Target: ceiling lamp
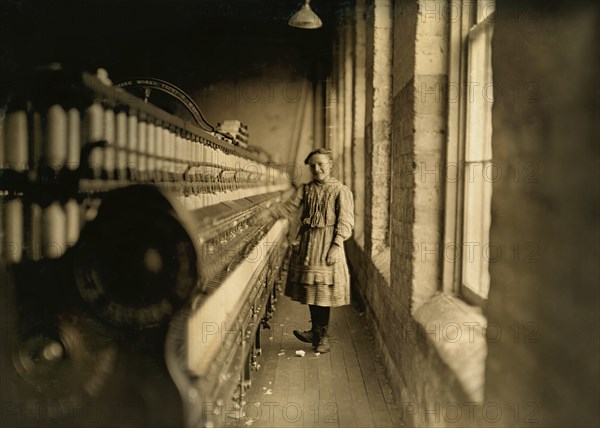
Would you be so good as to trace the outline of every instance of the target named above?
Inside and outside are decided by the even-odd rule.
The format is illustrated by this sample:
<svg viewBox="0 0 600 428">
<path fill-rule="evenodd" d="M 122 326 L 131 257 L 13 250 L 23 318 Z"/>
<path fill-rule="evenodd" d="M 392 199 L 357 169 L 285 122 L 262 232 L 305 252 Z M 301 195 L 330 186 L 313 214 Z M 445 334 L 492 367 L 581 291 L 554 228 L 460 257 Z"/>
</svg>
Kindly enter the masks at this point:
<svg viewBox="0 0 600 428">
<path fill-rule="evenodd" d="M 322 22 L 320 18 L 313 12 L 310 6 L 310 0 L 305 0 L 304 5 L 289 19 L 288 24 L 289 25 L 296 28 L 307 29 L 316 29 L 322 27 Z"/>
</svg>

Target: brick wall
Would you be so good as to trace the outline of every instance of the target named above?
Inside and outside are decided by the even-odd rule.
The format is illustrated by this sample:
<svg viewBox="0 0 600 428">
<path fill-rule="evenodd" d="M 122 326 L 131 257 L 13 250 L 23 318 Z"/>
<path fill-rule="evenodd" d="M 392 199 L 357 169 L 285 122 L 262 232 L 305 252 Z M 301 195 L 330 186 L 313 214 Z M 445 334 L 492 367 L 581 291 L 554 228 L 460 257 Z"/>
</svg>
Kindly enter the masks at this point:
<svg viewBox="0 0 600 428">
<path fill-rule="evenodd" d="M 354 237 L 359 245 L 364 246 L 365 192 L 365 112 L 366 98 L 365 94 L 366 38 L 365 0 L 357 0 L 354 15 L 354 60 L 353 64 L 354 70 L 354 90 L 352 148 L 353 176 L 352 185 L 355 201 L 355 222 Z"/>
<path fill-rule="evenodd" d="M 365 202 L 365 249 L 369 254 L 376 255 L 387 249 L 389 245 L 390 144 L 391 124 L 391 102 L 392 36 L 391 32 L 393 7 L 391 0 L 368 1 L 367 7 L 366 66 L 366 121 L 365 133 L 366 165 L 365 174 L 368 179 L 366 183 Z"/>
<path fill-rule="evenodd" d="M 414 152 L 415 130 L 414 126 L 415 110 L 415 93 L 414 88 L 416 53 L 417 15 L 418 1 L 411 2 L 398 2 L 395 7 L 394 22 L 393 103 L 392 166 L 394 173 L 392 184 L 391 229 L 391 269 L 392 287 L 395 292 L 393 300 L 401 312 L 404 321 L 410 320 L 410 308 L 413 273 L 412 251 L 414 214 Z"/>
<path fill-rule="evenodd" d="M 491 241 L 502 248 L 504 256 L 490 264 L 491 287 L 486 315 L 456 297 L 441 292 L 442 258 L 434 245 L 443 242 L 444 188 L 443 166 L 445 161 L 448 21 L 442 14 L 447 1 L 395 1 L 394 22 L 391 164 L 391 260 L 390 277 L 385 275 L 373 254 L 351 239 L 347 244 L 354 289 L 373 329 L 405 426 L 598 426 L 599 294 L 598 290 L 600 163 L 598 156 L 598 63 L 594 44 L 598 39 L 598 7 L 592 2 L 569 3 L 497 2 L 493 54 L 494 87 L 501 92 L 494 105 L 493 146 L 495 166 L 502 169 L 502 177 L 493 187 Z M 443 332 L 452 324 L 475 325 L 472 338 L 454 341 Z M 367 31 L 367 98 L 373 95 L 373 35 Z M 376 134 L 367 104 L 366 148 L 374 146 Z M 367 231 L 378 201 L 366 197 Z M 368 190 L 376 179 L 372 163 L 367 162 L 366 179 Z M 486 339 L 486 324 L 497 336 Z M 365 156 L 374 157 L 375 150 L 368 150 Z"/>
<path fill-rule="evenodd" d="M 412 159 L 406 159 L 413 165 L 414 199 L 409 206 L 413 207 L 414 216 L 412 226 L 413 256 L 413 273 L 411 311 L 415 311 L 441 289 L 441 258 L 438 252 L 439 245 L 442 241 L 443 209 L 443 177 L 439 174 L 445 161 L 446 126 L 447 122 L 447 93 L 448 31 L 449 21 L 443 12 L 446 2 L 437 0 L 426 0 L 419 2 L 416 31 L 416 45 L 414 85 L 414 118 L 411 123 L 414 130 Z"/>
<path fill-rule="evenodd" d="M 390 243 L 391 269 L 388 277 L 375 258 L 364 252 L 356 242 L 348 242 L 348 252 L 355 288 L 372 324 L 404 422 L 409 426 L 430 426 L 443 425 L 448 421 L 444 416 L 448 403 L 464 403 L 481 393 L 481 374 L 470 384 L 451 366 L 458 352 L 443 350 L 447 344 L 435 331 L 436 319 L 442 311 L 450 318 L 469 322 L 470 317 L 458 318 L 459 306 L 455 300 L 434 294 L 441 289 L 441 264 L 435 248 L 441 240 L 443 179 L 439 175 L 440 165 L 444 160 L 446 101 L 444 95 L 447 82 L 446 69 L 447 20 L 425 14 L 428 9 L 439 7 L 439 2 L 412 2 L 396 2 L 393 14 L 393 49 L 392 82 L 390 167 L 391 227 Z M 367 163 L 366 179 L 375 194 L 371 200 L 367 197 L 365 230 L 369 230 L 369 222 L 374 220 L 374 212 L 388 201 L 377 201 L 377 193 L 386 189 L 372 184 L 379 178 Z M 380 161 L 374 148 L 377 135 L 374 122 L 369 123 L 369 106 L 367 102 L 366 154 L 375 166 Z M 373 91 L 374 35 L 367 35 L 367 100 Z M 460 425 L 468 424 L 468 419 L 460 418 Z M 424 254 L 421 250 L 432 250 L 433 254 Z M 484 340 L 480 338 L 477 343 L 480 348 Z M 486 354 L 478 352 L 480 360 Z"/>
</svg>

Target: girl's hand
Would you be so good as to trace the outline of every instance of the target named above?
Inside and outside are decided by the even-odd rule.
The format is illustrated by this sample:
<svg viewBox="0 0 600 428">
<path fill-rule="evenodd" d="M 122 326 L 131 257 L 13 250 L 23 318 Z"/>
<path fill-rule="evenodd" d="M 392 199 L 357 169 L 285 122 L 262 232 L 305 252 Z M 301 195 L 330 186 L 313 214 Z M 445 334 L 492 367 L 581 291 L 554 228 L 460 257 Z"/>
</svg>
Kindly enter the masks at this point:
<svg viewBox="0 0 600 428">
<path fill-rule="evenodd" d="M 338 245 L 333 243 L 328 251 L 326 258 L 326 264 L 328 265 L 332 265 L 338 261 L 338 258 L 340 249 Z"/>
</svg>

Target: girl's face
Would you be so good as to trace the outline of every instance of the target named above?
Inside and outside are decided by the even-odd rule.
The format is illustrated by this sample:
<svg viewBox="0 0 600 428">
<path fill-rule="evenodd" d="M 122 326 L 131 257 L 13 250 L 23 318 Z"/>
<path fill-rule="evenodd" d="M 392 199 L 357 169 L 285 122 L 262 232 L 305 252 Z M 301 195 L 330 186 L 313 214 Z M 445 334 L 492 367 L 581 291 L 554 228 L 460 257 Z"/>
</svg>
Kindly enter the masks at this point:
<svg viewBox="0 0 600 428">
<path fill-rule="evenodd" d="M 322 154 L 316 154 L 311 156 L 308 162 L 313 178 L 317 181 L 321 182 L 330 176 L 332 167 L 332 161 L 328 155 Z"/>
</svg>

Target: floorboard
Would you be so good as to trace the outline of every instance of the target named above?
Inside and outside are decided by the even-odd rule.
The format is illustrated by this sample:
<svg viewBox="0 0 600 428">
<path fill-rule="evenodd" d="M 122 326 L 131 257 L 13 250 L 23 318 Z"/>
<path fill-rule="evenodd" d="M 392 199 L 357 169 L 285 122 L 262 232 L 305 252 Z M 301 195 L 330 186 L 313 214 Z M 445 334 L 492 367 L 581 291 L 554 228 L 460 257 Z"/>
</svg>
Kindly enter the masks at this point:
<svg viewBox="0 0 600 428">
<path fill-rule="evenodd" d="M 253 372 L 252 387 L 248 390 L 240 417 L 224 420 L 223 427 L 315 427 L 319 428 L 382 427 L 402 426 L 380 358 L 374 351 L 375 347 L 372 336 L 356 309 L 352 305 L 332 309 L 330 326 L 332 351 L 327 354 L 317 354 L 309 344 L 298 341 L 293 335 L 293 329 L 307 330 L 310 326 L 308 307 L 280 295 L 270 330 L 263 330 L 262 337 L 263 349 L 258 361 L 260 365 L 258 372 Z M 297 351 L 305 351 L 303 356 L 297 355 Z"/>
</svg>

